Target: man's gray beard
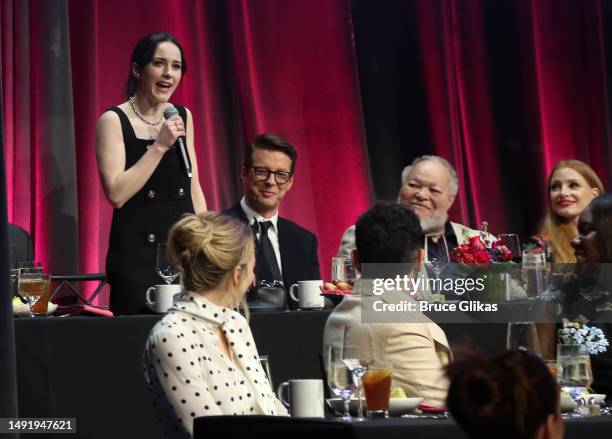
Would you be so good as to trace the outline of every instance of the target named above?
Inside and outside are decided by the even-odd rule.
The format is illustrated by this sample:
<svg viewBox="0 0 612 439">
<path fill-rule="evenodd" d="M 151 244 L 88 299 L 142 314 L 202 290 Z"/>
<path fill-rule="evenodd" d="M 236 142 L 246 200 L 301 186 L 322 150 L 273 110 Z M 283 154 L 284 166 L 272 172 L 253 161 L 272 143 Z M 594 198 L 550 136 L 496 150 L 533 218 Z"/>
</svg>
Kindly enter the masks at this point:
<svg viewBox="0 0 612 439">
<path fill-rule="evenodd" d="M 448 215 L 446 214 L 436 217 L 432 217 L 424 219 L 420 219 L 420 224 L 424 234 L 439 233 L 441 230 L 443 234 L 445 224 L 448 219 Z"/>
</svg>

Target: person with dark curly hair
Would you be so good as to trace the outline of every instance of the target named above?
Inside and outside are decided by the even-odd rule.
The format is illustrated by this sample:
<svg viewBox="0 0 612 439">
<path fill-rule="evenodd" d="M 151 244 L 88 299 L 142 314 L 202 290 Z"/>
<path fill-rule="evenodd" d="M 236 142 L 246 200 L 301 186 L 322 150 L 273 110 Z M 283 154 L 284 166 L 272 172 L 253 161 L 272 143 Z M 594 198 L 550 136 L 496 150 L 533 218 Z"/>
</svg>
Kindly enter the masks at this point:
<svg viewBox="0 0 612 439">
<path fill-rule="evenodd" d="M 485 357 L 475 352 L 467 353 L 464 358 L 455 361 L 446 368 L 450 384 L 447 399 L 447 407 L 457 423 L 471 439 L 538 439 L 542 438 L 555 439 L 564 437 L 564 422 L 560 412 L 560 391 L 556 380 L 540 358 L 524 351 L 508 351 L 491 357 Z"/>
<path fill-rule="evenodd" d="M 330 349 L 348 345 L 360 346 L 361 354 L 375 362 L 380 361 L 393 364 L 393 384 L 412 396 L 423 397 L 429 404 L 440 406 L 444 404 L 448 383 L 444 375 L 443 368 L 452 358 L 445 332 L 421 312 L 402 313 L 402 317 L 392 312 L 381 312 L 378 317 L 385 321 L 370 323 L 364 322 L 372 300 L 380 300 L 387 305 L 397 305 L 411 300 L 412 291 L 395 289 L 381 296 L 372 295 L 371 279 L 360 278 L 355 284 L 352 295 L 345 296 L 327 320 L 324 331 L 324 353 L 328 353 Z M 392 264 L 405 267 L 407 276 L 414 277 L 420 269 L 424 256 L 422 246 L 423 235 L 420 221 L 416 214 L 405 205 L 394 203 L 378 203 L 359 218 L 355 226 L 356 248 L 352 253 L 353 263 L 360 272 L 363 264 Z"/>
</svg>

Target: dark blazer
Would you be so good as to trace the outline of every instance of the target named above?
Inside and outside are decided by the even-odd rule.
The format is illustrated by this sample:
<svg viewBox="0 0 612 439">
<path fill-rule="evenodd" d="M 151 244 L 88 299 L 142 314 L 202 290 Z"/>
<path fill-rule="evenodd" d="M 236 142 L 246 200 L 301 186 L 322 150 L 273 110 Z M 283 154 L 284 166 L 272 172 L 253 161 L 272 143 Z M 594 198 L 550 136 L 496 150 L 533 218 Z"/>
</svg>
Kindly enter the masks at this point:
<svg viewBox="0 0 612 439">
<path fill-rule="evenodd" d="M 28 232 L 20 227 L 8 222 L 9 259 L 9 261 L 11 268 L 15 266 L 17 262 L 24 262 L 33 261 L 34 257 L 31 238 Z M 14 249 L 9 248 L 14 245 Z"/>
<path fill-rule="evenodd" d="M 299 280 L 314 280 L 321 279 L 317 251 L 318 245 L 316 236 L 304 228 L 289 220 L 279 217 L 277 222 L 279 243 L 281 258 L 282 271 L 284 284 L 287 290 Z M 240 204 L 239 202 L 223 213 L 236 218 L 243 222 L 248 223 L 247 218 Z"/>
</svg>

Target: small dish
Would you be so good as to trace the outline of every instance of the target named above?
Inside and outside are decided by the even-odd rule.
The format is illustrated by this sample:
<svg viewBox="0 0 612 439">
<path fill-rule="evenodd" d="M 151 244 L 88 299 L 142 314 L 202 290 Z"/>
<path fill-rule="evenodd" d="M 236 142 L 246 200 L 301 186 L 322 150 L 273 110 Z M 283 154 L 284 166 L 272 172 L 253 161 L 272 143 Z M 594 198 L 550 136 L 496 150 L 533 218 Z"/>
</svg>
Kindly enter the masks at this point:
<svg viewBox="0 0 612 439">
<path fill-rule="evenodd" d="M 415 409 L 420 405 L 424 398 L 418 397 L 408 397 L 406 398 L 391 398 L 389 406 L 389 414 L 392 416 L 401 416 Z"/>
</svg>

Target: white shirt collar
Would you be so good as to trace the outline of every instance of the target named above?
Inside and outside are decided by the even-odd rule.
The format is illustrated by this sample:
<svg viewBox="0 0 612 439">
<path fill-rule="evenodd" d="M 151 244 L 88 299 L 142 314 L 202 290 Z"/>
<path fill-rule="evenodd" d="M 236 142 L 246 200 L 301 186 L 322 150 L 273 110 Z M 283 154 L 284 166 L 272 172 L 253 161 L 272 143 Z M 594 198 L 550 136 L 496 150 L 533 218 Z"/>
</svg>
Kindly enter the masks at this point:
<svg viewBox="0 0 612 439">
<path fill-rule="evenodd" d="M 249 226 L 251 225 L 256 221 L 260 222 L 265 221 L 271 221 L 273 227 L 276 232 L 278 232 L 277 224 L 278 220 L 278 211 L 270 218 L 265 218 L 251 208 L 246 202 L 245 197 L 242 197 L 240 204 L 247 218 Z"/>
</svg>

